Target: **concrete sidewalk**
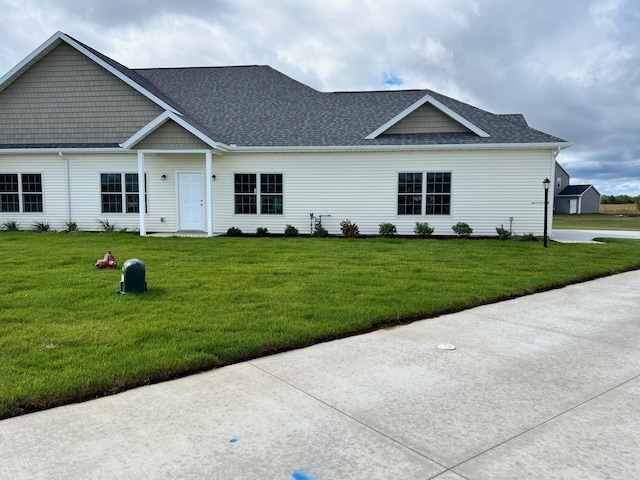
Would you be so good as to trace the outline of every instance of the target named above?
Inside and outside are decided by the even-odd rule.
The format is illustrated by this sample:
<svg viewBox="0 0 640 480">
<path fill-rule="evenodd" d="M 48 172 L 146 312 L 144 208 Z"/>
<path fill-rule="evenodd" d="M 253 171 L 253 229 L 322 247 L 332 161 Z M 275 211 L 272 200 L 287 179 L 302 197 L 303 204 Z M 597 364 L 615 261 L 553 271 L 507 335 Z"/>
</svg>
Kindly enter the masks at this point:
<svg viewBox="0 0 640 480">
<path fill-rule="evenodd" d="M 431 479 L 447 480 L 640 478 L 640 270 L 547 292 L 247 362 L 166 383 L 140 388 L 110 397 L 0 421 L 0 479 L 156 479 Z M 438 349 L 443 342 L 457 346 L 455 350 Z"/>
</svg>

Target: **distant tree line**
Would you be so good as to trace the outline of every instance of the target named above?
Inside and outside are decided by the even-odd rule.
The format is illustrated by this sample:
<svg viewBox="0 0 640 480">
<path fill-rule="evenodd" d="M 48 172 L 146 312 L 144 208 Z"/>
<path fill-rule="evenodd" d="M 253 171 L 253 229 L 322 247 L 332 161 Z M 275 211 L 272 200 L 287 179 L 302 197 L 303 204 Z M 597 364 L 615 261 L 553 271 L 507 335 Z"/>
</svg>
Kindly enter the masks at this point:
<svg viewBox="0 0 640 480">
<path fill-rule="evenodd" d="M 629 195 L 624 194 L 622 195 L 601 195 L 601 204 L 627 204 L 636 203 L 640 202 L 640 195 L 633 197 Z"/>
</svg>

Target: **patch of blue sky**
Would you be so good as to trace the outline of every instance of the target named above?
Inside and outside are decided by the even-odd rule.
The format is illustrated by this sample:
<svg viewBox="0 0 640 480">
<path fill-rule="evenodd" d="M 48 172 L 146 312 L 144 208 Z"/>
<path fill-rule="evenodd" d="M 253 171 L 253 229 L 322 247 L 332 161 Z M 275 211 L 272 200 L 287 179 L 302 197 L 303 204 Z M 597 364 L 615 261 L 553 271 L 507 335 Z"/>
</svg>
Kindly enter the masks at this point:
<svg viewBox="0 0 640 480">
<path fill-rule="evenodd" d="M 399 86 L 403 84 L 405 82 L 400 77 L 391 72 L 383 72 L 383 81 L 385 85 L 390 86 Z"/>
</svg>

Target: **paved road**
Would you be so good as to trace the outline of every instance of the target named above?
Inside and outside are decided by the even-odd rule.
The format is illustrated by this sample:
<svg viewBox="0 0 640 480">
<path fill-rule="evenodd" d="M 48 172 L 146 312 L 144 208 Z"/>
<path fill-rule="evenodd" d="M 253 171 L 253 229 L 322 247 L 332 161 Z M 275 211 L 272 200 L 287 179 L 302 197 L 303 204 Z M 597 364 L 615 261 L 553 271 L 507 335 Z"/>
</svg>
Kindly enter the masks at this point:
<svg viewBox="0 0 640 480">
<path fill-rule="evenodd" d="M 640 270 L 496 304 L 259 359 L 101 399 L 0 421 L 0 479 L 295 479 L 437 479 L 441 480 L 526 479 L 638 479 L 640 470 Z M 455 344 L 456 350 L 438 349 L 438 345 Z"/>
</svg>

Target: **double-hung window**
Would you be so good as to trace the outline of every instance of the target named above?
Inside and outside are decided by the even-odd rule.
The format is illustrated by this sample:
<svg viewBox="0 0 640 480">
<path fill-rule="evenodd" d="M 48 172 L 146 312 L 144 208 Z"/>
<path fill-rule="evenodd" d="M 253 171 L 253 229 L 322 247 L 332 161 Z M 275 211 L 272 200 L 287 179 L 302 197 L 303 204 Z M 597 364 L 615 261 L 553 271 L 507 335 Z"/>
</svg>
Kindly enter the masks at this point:
<svg viewBox="0 0 640 480">
<path fill-rule="evenodd" d="M 426 215 L 449 215 L 451 204 L 451 173 L 426 173 Z"/>
<path fill-rule="evenodd" d="M 283 174 L 267 174 L 243 173 L 234 175 L 235 210 L 235 214 L 263 214 L 267 215 L 272 214 L 283 214 Z"/>
<path fill-rule="evenodd" d="M 398 194 L 397 211 L 398 215 L 449 215 L 451 206 L 451 173 L 447 172 L 402 172 L 398 174 Z"/>
<path fill-rule="evenodd" d="M 398 178 L 398 215 L 420 215 L 422 212 L 422 180 L 423 174 L 421 173 L 399 173 Z"/>
<path fill-rule="evenodd" d="M 139 189 L 138 174 L 130 173 L 106 173 L 101 175 L 101 197 L 102 213 L 140 213 L 139 198 Z"/>
<path fill-rule="evenodd" d="M 42 178 L 42 174 L 0 174 L 0 211 L 5 212 L 43 212 L 43 199 Z"/>
</svg>

